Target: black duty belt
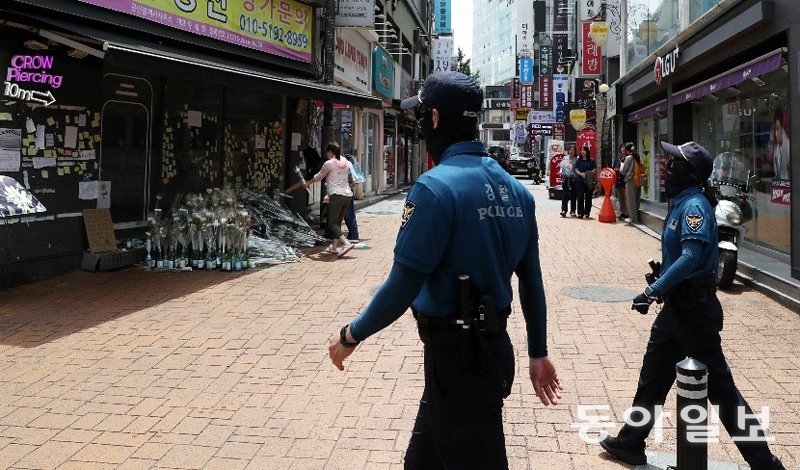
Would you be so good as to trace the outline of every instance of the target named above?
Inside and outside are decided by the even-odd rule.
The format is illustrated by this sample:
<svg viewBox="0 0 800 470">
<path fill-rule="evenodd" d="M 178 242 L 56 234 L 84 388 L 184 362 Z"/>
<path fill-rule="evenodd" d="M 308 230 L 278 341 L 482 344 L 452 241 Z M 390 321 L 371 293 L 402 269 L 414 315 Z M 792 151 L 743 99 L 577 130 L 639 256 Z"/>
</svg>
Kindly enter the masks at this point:
<svg viewBox="0 0 800 470">
<path fill-rule="evenodd" d="M 706 296 L 710 297 L 716 294 L 717 288 L 717 281 L 716 276 L 709 276 L 709 277 L 686 280 L 680 283 L 673 288 L 666 294 L 665 299 L 669 302 L 681 302 L 687 296 L 693 299 Z"/>
<path fill-rule="evenodd" d="M 456 344 L 462 333 L 462 325 L 458 323 L 460 318 L 456 316 L 443 317 L 427 315 L 421 312 L 412 309 L 413 314 L 417 322 L 420 337 L 424 344 L 430 346 L 438 346 Z M 501 331 L 506 331 L 508 318 L 511 312 L 511 306 L 505 308 L 497 311 L 499 326 Z"/>
</svg>

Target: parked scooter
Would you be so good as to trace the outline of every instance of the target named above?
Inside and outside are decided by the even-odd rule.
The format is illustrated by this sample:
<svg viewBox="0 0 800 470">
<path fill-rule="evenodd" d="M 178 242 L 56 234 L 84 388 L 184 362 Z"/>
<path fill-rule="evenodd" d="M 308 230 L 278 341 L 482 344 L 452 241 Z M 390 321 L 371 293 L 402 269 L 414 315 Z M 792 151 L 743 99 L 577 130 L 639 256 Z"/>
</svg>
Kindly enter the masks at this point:
<svg viewBox="0 0 800 470">
<path fill-rule="evenodd" d="M 731 286 L 735 277 L 738 261 L 738 246 L 747 230 L 744 224 L 753 218 L 753 209 L 749 202 L 749 194 L 752 178 L 744 160 L 741 156 L 731 152 L 724 152 L 715 157 L 712 174 L 708 181 L 714 187 L 719 202 L 715 209 L 715 216 L 718 228 L 718 243 L 720 255 L 717 270 L 717 284 L 719 289 L 725 289 Z"/>
<path fill-rule="evenodd" d="M 539 156 L 535 156 L 529 160 L 527 164 L 527 174 L 529 178 L 533 180 L 533 183 L 537 185 L 542 183 L 544 174 L 542 166 L 540 165 Z"/>
</svg>

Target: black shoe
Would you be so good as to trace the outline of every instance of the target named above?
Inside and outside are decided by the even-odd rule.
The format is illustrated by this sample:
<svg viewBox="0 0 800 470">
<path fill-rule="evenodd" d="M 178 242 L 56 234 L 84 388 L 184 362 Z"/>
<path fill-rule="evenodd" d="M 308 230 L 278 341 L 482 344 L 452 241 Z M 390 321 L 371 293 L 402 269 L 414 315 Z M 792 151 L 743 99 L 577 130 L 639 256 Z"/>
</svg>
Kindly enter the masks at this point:
<svg viewBox="0 0 800 470">
<path fill-rule="evenodd" d="M 562 218 L 565 217 L 566 217 L 566 212 L 561 212 L 560 215 Z"/>
<path fill-rule="evenodd" d="M 751 465 L 751 470 L 786 470 L 784 465 L 782 463 L 777 457 L 773 455 L 770 461 L 764 464 L 757 464 Z"/>
<path fill-rule="evenodd" d="M 647 464 L 647 458 L 643 448 L 639 449 L 626 448 L 619 442 L 617 438 L 608 436 L 598 444 L 611 456 L 628 464 L 633 465 L 642 465 Z"/>
</svg>

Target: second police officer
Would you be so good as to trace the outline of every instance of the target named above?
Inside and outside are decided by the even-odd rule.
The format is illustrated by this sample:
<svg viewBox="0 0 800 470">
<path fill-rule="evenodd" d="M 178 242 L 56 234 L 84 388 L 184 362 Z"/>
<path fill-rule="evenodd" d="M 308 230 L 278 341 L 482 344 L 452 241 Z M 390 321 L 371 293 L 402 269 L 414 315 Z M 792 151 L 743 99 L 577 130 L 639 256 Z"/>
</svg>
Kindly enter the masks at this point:
<svg viewBox="0 0 800 470">
<path fill-rule="evenodd" d="M 640 411 L 632 411 L 631 422 L 646 422 L 641 426 L 624 425 L 617 437 L 608 437 L 599 444 L 611 455 L 631 465 L 646 464 L 645 441 L 654 425 L 656 407 L 663 405 L 676 377 L 676 364 L 689 355 L 708 367 L 708 397 L 712 405 L 718 405 L 720 420 L 752 470 L 779 470 L 784 468 L 779 459 L 771 453 L 757 421 L 751 420 L 740 429 L 739 416 L 754 414 L 736 386 L 722 350 L 720 332 L 723 327 L 723 312 L 716 294 L 716 270 L 718 262 L 717 227 L 714 213 L 715 197 L 703 189 L 712 171 L 713 161 L 707 150 L 697 143 L 690 142 L 677 146 L 662 141 L 662 149 L 669 157 L 665 182 L 665 194 L 671 201 L 662 234 L 662 262 L 659 276 L 649 279 L 652 283 L 633 300 L 632 308 L 645 315 L 654 301 L 663 299 L 665 305 L 653 323 L 633 404 L 635 410 L 647 410 L 650 420 Z"/>
<path fill-rule="evenodd" d="M 437 72 L 428 77 L 418 95 L 404 100 L 401 108 L 415 111 L 429 152 L 436 166 L 420 177 L 407 196 L 390 273 L 364 312 L 338 332 L 329 345 L 329 356 L 336 367 L 344 371 L 343 362 L 359 343 L 396 320 L 411 306 L 424 347 L 425 385 L 405 459 L 406 469 L 503 469 L 508 467 L 502 420 L 503 401 L 510 393 L 514 375 L 514 354 L 506 326 L 512 300 L 511 276 L 516 272 L 528 340 L 529 374 L 536 394 L 544 405 L 556 404 L 563 388 L 546 351 L 546 308 L 540 263 L 534 200 L 530 192 L 489 157 L 483 144 L 475 139 L 483 98 L 482 91 L 472 79 L 458 72 Z"/>
</svg>

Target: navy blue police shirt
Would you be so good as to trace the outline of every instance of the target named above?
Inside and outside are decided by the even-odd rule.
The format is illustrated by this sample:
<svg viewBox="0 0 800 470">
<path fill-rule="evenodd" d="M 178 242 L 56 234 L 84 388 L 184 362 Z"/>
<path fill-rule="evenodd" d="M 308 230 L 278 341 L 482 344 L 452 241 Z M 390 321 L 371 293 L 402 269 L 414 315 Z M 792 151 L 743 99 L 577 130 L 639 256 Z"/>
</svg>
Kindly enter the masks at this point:
<svg viewBox="0 0 800 470">
<path fill-rule="evenodd" d="M 655 295 L 662 295 L 670 287 L 684 280 L 707 278 L 714 274 L 718 264 L 719 255 L 717 226 L 713 208 L 709 202 L 702 193 L 700 187 L 689 187 L 672 199 L 672 207 L 667 216 L 662 234 L 662 258 L 661 277 L 648 289 Z M 681 269 L 670 269 L 681 258 L 687 241 L 697 241 L 702 242 L 699 246 L 699 253 L 695 253 L 696 261 L 688 272 Z"/>
<path fill-rule="evenodd" d="M 535 245 L 538 270 L 538 232 L 535 217 L 534 199 L 528 190 L 488 156 L 482 142 L 472 141 L 457 143 L 448 148 L 438 165 L 421 176 L 408 195 L 394 253 L 396 262 L 429 275 L 412 305 L 414 309 L 430 316 L 451 316 L 457 314 L 457 276 L 466 274 L 482 294 L 491 294 L 498 309 L 508 307 L 512 301 L 511 276 L 531 246 Z M 539 306 L 544 309 L 543 298 Z"/>
</svg>

